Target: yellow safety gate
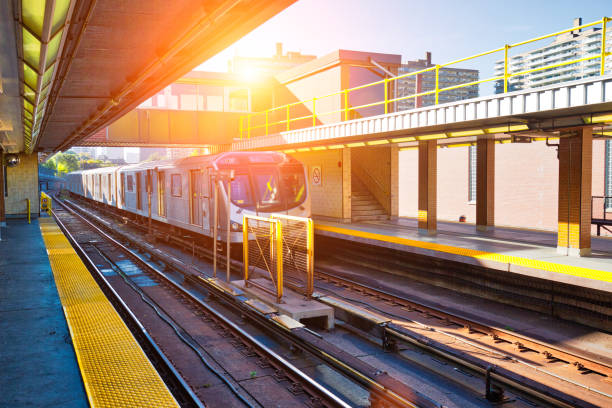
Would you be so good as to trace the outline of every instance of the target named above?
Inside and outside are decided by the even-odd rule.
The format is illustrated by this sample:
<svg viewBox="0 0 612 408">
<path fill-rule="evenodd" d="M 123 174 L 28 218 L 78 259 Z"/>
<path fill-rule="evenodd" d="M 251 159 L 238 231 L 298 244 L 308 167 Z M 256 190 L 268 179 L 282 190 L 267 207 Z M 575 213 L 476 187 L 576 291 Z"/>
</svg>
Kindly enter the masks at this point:
<svg viewBox="0 0 612 408">
<path fill-rule="evenodd" d="M 314 289 L 314 222 L 309 218 L 292 216 L 281 214 L 272 214 L 271 218 L 281 221 L 282 227 L 282 256 L 284 281 L 287 286 L 309 298 L 311 297 Z"/>
<path fill-rule="evenodd" d="M 243 215 L 243 251 L 244 279 L 245 287 L 254 286 L 276 297 L 277 303 L 281 303 L 283 294 L 283 257 L 282 234 L 282 224 L 280 220 L 260 217 L 253 215 Z M 257 282 L 252 278 L 258 275 L 268 276 L 273 284 L 273 291 L 268 287 Z"/>
</svg>

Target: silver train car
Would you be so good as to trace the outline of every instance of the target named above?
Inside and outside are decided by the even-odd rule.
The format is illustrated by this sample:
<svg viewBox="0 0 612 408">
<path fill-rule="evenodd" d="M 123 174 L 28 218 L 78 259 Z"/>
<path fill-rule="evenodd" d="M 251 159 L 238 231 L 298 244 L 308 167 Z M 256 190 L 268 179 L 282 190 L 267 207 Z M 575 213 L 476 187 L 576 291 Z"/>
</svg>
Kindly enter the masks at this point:
<svg viewBox="0 0 612 408">
<path fill-rule="evenodd" d="M 144 221 L 148 219 L 209 237 L 213 236 L 214 214 L 214 193 L 215 177 L 221 174 L 233 173 L 233 180 L 217 182 L 219 194 L 218 232 L 220 239 L 225 240 L 227 235 L 227 226 L 228 183 L 230 183 L 230 216 L 231 242 L 242 243 L 242 217 L 245 212 L 265 217 L 273 213 L 280 213 L 304 217 L 311 217 L 311 205 L 304 164 L 281 152 L 229 152 L 215 155 L 195 156 L 174 160 L 169 160 L 87 170 L 69 173 L 66 177 L 66 187 L 71 193 L 117 209 Z"/>
</svg>

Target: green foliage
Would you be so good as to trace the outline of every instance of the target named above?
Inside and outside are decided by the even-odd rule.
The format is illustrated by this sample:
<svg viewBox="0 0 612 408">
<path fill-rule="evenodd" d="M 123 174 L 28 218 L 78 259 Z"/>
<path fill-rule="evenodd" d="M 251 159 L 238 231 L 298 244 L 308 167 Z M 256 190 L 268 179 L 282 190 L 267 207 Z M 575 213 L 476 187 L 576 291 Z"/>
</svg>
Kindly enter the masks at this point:
<svg viewBox="0 0 612 408">
<path fill-rule="evenodd" d="M 78 154 L 72 151 L 69 151 L 64 153 L 57 153 L 41 165 L 44 167 L 56 171 L 59 177 L 71 172 L 81 170 L 112 166 L 116 165 L 108 161 L 92 159 L 88 154 Z"/>
</svg>

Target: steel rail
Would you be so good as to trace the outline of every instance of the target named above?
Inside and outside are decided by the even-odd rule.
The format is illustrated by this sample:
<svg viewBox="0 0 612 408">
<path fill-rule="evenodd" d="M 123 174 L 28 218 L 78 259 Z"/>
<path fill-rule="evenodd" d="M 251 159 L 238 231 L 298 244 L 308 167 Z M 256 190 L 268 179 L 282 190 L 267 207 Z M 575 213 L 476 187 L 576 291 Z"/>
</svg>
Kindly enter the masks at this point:
<svg viewBox="0 0 612 408">
<path fill-rule="evenodd" d="M 363 293 L 367 293 L 385 300 L 438 318 L 466 328 L 471 331 L 480 332 L 498 340 L 513 344 L 522 349 L 528 349 L 550 358 L 555 358 L 574 365 L 579 368 L 584 368 L 608 378 L 612 378 L 612 368 L 605 364 L 585 356 L 581 356 L 545 342 L 535 340 L 523 335 L 494 327 L 432 307 L 386 291 L 345 278 L 319 268 L 314 271 L 320 278 L 346 286 L 356 288 Z"/>
<path fill-rule="evenodd" d="M 555 359 L 568 362 L 580 369 L 585 369 L 610 377 L 605 371 L 611 369 L 606 365 L 584 356 L 580 356 L 543 342 L 536 341 L 525 336 L 500 329 L 452 314 L 439 309 L 433 308 L 387 292 L 348 279 L 334 276 L 344 281 L 338 282 L 346 286 L 360 287 L 360 292 L 367 292 L 381 299 L 393 302 L 466 328 L 471 331 L 487 334 L 494 340 L 516 345 L 521 350 L 532 350 L 552 360 Z M 554 396 L 550 396 L 529 385 L 520 384 L 512 373 L 505 373 L 501 368 L 498 373 L 490 373 L 492 377 L 497 378 L 515 388 L 529 393 L 543 400 L 552 401 L 558 404 L 569 406 L 567 402 Z M 589 390 L 605 397 L 611 397 L 606 393 L 598 390 L 575 382 L 559 375 L 536 367 L 541 373 Z M 482 371 L 482 368 L 465 358 L 459 358 L 455 356 L 457 362 L 477 371 Z M 396 331 L 388 326 L 385 330 L 391 335 L 399 338 L 405 335 Z M 232 267 L 239 268 L 241 263 L 232 259 Z M 529 363 L 513 358 L 513 359 L 534 369 Z M 319 276 L 326 275 L 319 267 L 316 272 Z M 487 349 L 487 351 L 502 355 L 501 351 Z M 206 248 L 200 247 L 202 254 L 206 252 Z M 439 354 L 445 353 L 444 350 L 437 349 Z M 484 350 L 485 346 L 473 345 Z M 465 343 L 472 343 L 467 340 L 461 339 Z M 452 336 L 452 335 L 442 331 L 441 333 Z"/>
<path fill-rule="evenodd" d="M 304 382 L 324 398 L 329 401 L 331 406 L 350 407 L 347 404 L 320 384 L 272 350 L 260 342 L 212 307 L 192 295 L 189 291 L 166 276 L 163 272 L 144 261 L 130 249 L 103 231 L 82 215 L 73 210 L 75 214 L 105 238 L 120 248 L 133 259 L 142 264 L 157 276 L 172 286 L 198 305 L 217 317 L 233 331 L 246 340 L 271 359 L 278 362 L 287 372 Z M 354 379 L 359 379 L 359 383 L 372 387 L 370 391 L 398 406 L 419 407 L 433 407 L 436 405 L 414 404 L 400 394 L 393 391 L 373 379 L 370 375 L 352 367 L 335 357 L 291 335 L 283 328 L 276 323 L 276 327 L 270 325 L 271 320 L 265 318 L 266 329 L 271 330 L 297 346 L 340 370 Z M 261 325 L 261 315 L 240 307 L 240 312 L 249 315 Z M 199 279 L 195 279 L 192 274 L 190 281 L 201 284 L 206 282 Z M 228 299 L 224 293 L 216 293 L 217 297 Z M 309 336 L 308 331 L 302 333 L 302 339 Z M 213 286 L 208 285 L 208 289 L 219 290 Z"/>
<path fill-rule="evenodd" d="M 305 328 L 289 331 L 272 320 L 266 318 L 261 314 L 236 302 L 234 298 L 205 280 L 196 278 L 192 276 L 185 278 L 200 285 L 205 285 L 208 290 L 215 292 L 217 297 L 226 300 L 228 304 L 251 318 L 264 329 L 272 331 L 290 343 L 320 359 L 365 387 L 377 397 L 390 403 L 395 406 L 433 408 L 441 406 L 429 400 L 421 397 L 411 389 L 390 376 L 386 378 L 386 384 L 376 381 L 376 377 L 384 374 L 376 370 L 368 372 L 367 368 L 373 368 L 362 362 L 354 363 L 358 360 L 355 356 L 351 365 L 316 345 L 321 342 L 318 335 Z M 173 262 L 179 262 L 187 269 L 192 269 L 195 273 L 195 268 L 191 267 L 176 259 L 172 261 L 163 260 L 159 254 L 151 253 L 155 257 L 162 260 L 174 268 L 179 269 Z M 242 262 L 231 259 L 231 266 L 237 274 L 241 272 Z M 198 250 L 210 259 L 213 257 L 210 251 L 199 245 Z M 147 248 L 135 242 L 131 242 L 148 253 Z M 146 232 L 146 227 L 133 223 L 140 229 Z M 196 303 L 203 303 L 197 298 L 192 298 Z M 225 256 L 219 255 L 221 261 L 225 260 Z M 70 203 L 79 209 L 84 212 L 81 207 Z M 187 290 L 186 296 L 193 297 Z M 390 386 L 394 386 L 402 390 L 396 390 Z M 185 291 L 181 287 L 177 286 L 178 290 Z M 139 258 L 134 253 L 130 255 Z M 344 357 L 351 357 L 346 353 Z M 89 224 L 93 225 L 90 221 L 86 220 Z M 97 216 L 87 214 L 91 217 Z M 190 249 L 194 248 L 189 244 Z M 109 211 L 116 215 L 114 211 Z M 414 399 L 416 403 L 410 400 Z"/>
<path fill-rule="evenodd" d="M 584 368 L 606 377 L 605 372 L 611 370 L 608 366 L 590 359 L 583 359 L 543 342 L 538 342 L 521 335 L 496 328 L 454 315 L 436 308 L 430 307 L 391 293 L 342 277 L 319 268 L 315 271 L 315 275 L 328 281 L 368 295 L 374 296 L 383 301 L 391 303 L 467 328 L 470 332 L 478 332 L 489 336 L 495 341 L 501 341 L 515 345 L 521 350 L 530 350 L 541 354 L 548 359 L 564 361 L 574 365 L 578 368 Z M 426 325 L 415 321 L 415 324 L 451 337 L 455 340 L 469 345 L 473 347 L 511 359 L 543 374 L 571 384 L 607 398 L 612 398 L 612 395 L 541 368 L 518 358 L 513 357 L 503 352 L 473 342 L 469 340 Z M 392 323 L 383 328 L 387 335 L 418 345 L 478 372 L 484 373 L 486 367 L 477 364 L 464 356 L 458 356 L 451 351 L 446 350 L 444 345 L 435 346 L 431 343 L 422 341 L 417 337 L 412 337 L 398 331 Z M 547 401 L 563 406 L 572 407 L 574 403 L 555 391 L 549 392 L 539 390 L 533 386 L 529 386 L 520 382 L 520 378 L 506 370 L 499 369 L 498 372 L 490 373 L 497 380 Z M 584 366 L 583 362 L 590 363 L 591 368 Z M 594 369 L 593 364 L 599 369 Z"/>
<path fill-rule="evenodd" d="M 86 261 L 91 270 L 95 273 L 94 277 L 101 286 L 102 290 L 109 299 L 145 351 L 151 361 L 158 370 L 167 371 L 161 377 L 168 386 L 174 396 L 180 401 L 187 406 L 191 406 L 201 408 L 205 407 L 198 398 L 157 344 L 140 321 L 125 303 L 119 295 L 104 277 L 102 273 L 80 245 L 57 214 L 57 209 L 51 210 L 51 214 L 64 234 L 80 257 Z M 64 208 L 64 204 L 58 200 L 59 204 Z"/>
</svg>

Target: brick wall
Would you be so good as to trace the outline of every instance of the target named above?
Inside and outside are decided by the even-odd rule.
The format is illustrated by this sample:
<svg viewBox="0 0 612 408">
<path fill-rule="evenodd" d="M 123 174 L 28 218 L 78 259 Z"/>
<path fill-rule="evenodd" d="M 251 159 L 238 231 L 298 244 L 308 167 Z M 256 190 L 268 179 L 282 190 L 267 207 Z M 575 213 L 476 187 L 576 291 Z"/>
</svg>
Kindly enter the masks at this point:
<svg viewBox="0 0 612 408">
<path fill-rule="evenodd" d="M 312 212 L 313 216 L 324 216 L 338 218 L 342 218 L 343 214 L 342 164 L 342 152 L 343 148 L 323 151 L 296 153 L 291 155 L 301 162 L 307 167 L 308 173 L 309 190 L 311 194 Z M 321 166 L 322 174 L 320 186 L 312 186 L 312 172 L 313 166 Z"/>
<path fill-rule="evenodd" d="M 27 212 L 26 198 L 29 198 L 31 202 L 32 213 L 37 214 L 39 210 L 38 171 L 38 159 L 37 154 L 25 155 L 27 154 L 20 154 L 20 163 L 15 167 L 8 167 L 6 175 L 7 179 L 8 195 L 5 199 L 6 211 L 7 216 L 14 215 L 25 215 Z"/>
<path fill-rule="evenodd" d="M 557 231 L 558 197 L 558 164 L 556 148 L 546 146 L 544 142 L 536 142 L 528 144 L 509 144 L 495 145 L 495 225 L 540 229 L 553 231 Z M 438 148 L 438 220 L 458 221 L 460 216 L 465 215 L 468 223 L 475 223 L 475 204 L 468 203 L 468 174 L 469 155 L 467 147 Z M 417 159 L 417 149 L 399 152 L 399 216 L 417 217 L 418 174 Z M 605 142 L 596 139 L 593 143 L 593 162 L 592 195 L 602 195 L 604 187 L 604 162 Z"/>
</svg>

